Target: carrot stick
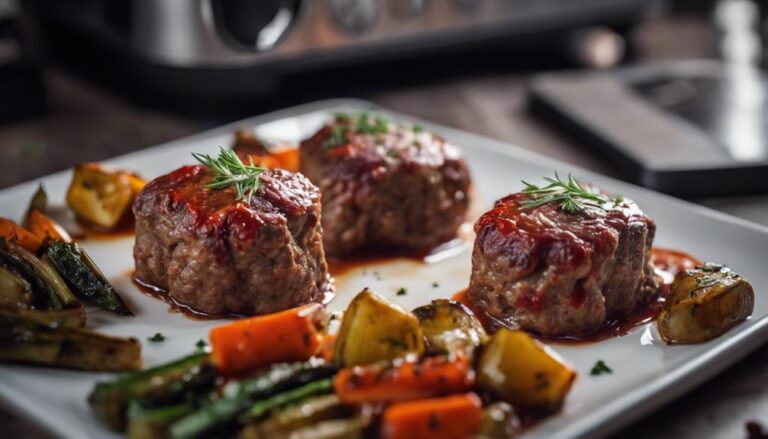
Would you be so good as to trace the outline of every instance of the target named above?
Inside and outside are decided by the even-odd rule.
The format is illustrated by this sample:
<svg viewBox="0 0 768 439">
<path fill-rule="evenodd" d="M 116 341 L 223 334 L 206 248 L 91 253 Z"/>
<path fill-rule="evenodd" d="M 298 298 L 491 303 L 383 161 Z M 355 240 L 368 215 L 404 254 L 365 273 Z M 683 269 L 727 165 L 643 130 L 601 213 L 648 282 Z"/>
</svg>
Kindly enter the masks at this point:
<svg viewBox="0 0 768 439">
<path fill-rule="evenodd" d="M 305 361 L 316 353 L 320 345 L 322 337 L 317 327 L 325 312 L 321 304 L 310 304 L 273 314 L 249 318 L 213 328 L 210 333 L 213 360 L 216 366 L 223 374 L 232 376 L 255 370 L 275 362 Z"/>
<path fill-rule="evenodd" d="M 474 384 L 474 374 L 465 355 L 460 353 L 449 357 L 429 357 L 419 362 L 401 361 L 391 366 L 383 366 L 379 364 L 342 369 L 334 378 L 334 389 L 341 401 L 350 404 L 356 404 L 401 401 L 468 391 Z"/>
<path fill-rule="evenodd" d="M 285 148 L 279 150 L 272 153 L 272 156 L 277 159 L 280 163 L 282 168 L 293 172 L 297 172 L 299 168 L 300 154 L 298 148 Z"/>
<path fill-rule="evenodd" d="M 334 352 L 337 336 L 333 334 L 325 334 L 322 338 L 318 351 L 317 356 L 318 356 L 329 362 L 333 361 Z"/>
<path fill-rule="evenodd" d="M 24 228 L 9 219 L 4 218 L 0 218 L 0 238 L 13 242 L 36 255 L 42 243 L 40 239 Z"/>
<path fill-rule="evenodd" d="M 33 210 L 29 216 L 29 231 L 39 239 L 43 241 L 50 239 L 55 241 L 72 242 L 72 239 L 65 229 L 55 221 L 37 210 Z"/>
<path fill-rule="evenodd" d="M 264 168 L 272 169 L 281 168 L 281 164 L 279 160 L 271 155 L 252 155 L 247 156 L 249 158 L 244 161 L 249 164 L 249 160 L 253 160 L 254 165 Z"/>
<path fill-rule="evenodd" d="M 384 411 L 382 419 L 382 431 L 381 438 L 386 439 L 425 439 L 430 438 L 453 439 L 467 439 L 473 437 L 479 430 L 482 415 L 481 408 L 481 402 L 478 396 L 472 392 L 467 394 L 397 403 L 389 407 Z"/>
</svg>

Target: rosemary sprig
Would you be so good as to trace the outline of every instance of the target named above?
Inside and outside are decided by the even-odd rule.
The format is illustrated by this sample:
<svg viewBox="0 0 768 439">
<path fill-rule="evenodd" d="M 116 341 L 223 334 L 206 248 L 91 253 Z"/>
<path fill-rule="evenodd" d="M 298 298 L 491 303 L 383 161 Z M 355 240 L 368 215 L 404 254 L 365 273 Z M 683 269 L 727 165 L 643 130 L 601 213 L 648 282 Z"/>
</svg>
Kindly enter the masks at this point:
<svg viewBox="0 0 768 439">
<path fill-rule="evenodd" d="M 213 181 L 204 186 L 209 189 L 219 190 L 233 185 L 237 194 L 236 200 L 245 200 L 246 203 L 250 203 L 253 195 L 257 192 L 260 186 L 260 176 L 266 169 L 255 165 L 252 158 L 249 158 L 249 163 L 245 164 L 237 155 L 234 151 L 226 149 L 220 147 L 218 157 L 214 158 L 207 154 L 192 153 L 193 157 L 201 163 L 209 168 L 214 177 Z"/>
<path fill-rule="evenodd" d="M 608 199 L 586 188 L 569 173 L 568 178 L 565 182 L 555 172 L 555 178 L 544 177 L 544 179 L 548 184 L 545 186 L 539 186 L 523 181 L 522 182 L 525 186 L 522 193 L 529 195 L 529 199 L 522 204 L 522 209 L 528 209 L 555 202 L 559 203 L 562 210 L 569 213 L 580 213 L 585 211 L 586 206 L 601 207 L 607 203 Z"/>
</svg>

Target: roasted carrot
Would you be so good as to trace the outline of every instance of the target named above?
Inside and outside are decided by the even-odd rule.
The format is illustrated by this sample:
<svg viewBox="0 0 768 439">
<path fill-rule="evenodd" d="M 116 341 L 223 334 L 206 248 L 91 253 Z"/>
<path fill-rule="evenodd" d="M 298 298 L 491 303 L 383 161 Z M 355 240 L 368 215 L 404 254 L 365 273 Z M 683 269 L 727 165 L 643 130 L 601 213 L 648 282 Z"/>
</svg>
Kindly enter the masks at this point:
<svg viewBox="0 0 768 439">
<path fill-rule="evenodd" d="M 29 231 L 35 236 L 42 241 L 51 240 L 57 241 L 72 242 L 72 239 L 65 229 L 55 221 L 37 210 L 30 211 L 29 220 Z"/>
<path fill-rule="evenodd" d="M 468 391 L 474 384 L 474 373 L 466 356 L 462 352 L 448 357 L 430 357 L 419 361 L 397 360 L 391 365 L 376 364 L 342 369 L 333 380 L 335 391 L 343 403 L 354 404 L 402 401 Z"/>
<path fill-rule="evenodd" d="M 41 240 L 29 231 L 17 224 L 13 221 L 5 218 L 0 218 L 0 238 L 13 242 L 27 250 L 35 254 L 36 254 L 42 244 Z"/>
<path fill-rule="evenodd" d="M 280 162 L 281 168 L 294 172 L 298 171 L 299 167 L 300 155 L 300 150 L 297 148 L 283 148 L 272 153 L 272 156 Z"/>
<path fill-rule="evenodd" d="M 254 165 L 264 168 L 272 169 L 281 168 L 281 164 L 279 160 L 271 155 L 249 155 L 245 162 L 248 163 L 252 159 Z"/>
<path fill-rule="evenodd" d="M 333 361 L 335 345 L 337 336 L 333 334 L 325 334 L 322 338 L 317 354 L 320 357 L 329 362 Z"/>
<path fill-rule="evenodd" d="M 318 350 L 322 337 L 319 331 L 320 323 L 323 319 L 324 309 L 320 304 L 310 304 L 276 313 L 242 320 L 213 328 L 209 334 L 212 347 L 212 357 L 215 365 L 223 374 L 232 376 L 255 370 L 275 362 L 304 361 L 313 356 Z"/>
<path fill-rule="evenodd" d="M 397 403 L 392 405 L 385 410 L 382 418 L 381 435 L 382 439 L 418 439 L 423 438 L 460 439 L 467 439 L 473 437 L 478 433 L 482 417 L 481 401 L 477 395 L 472 392 L 467 394 Z"/>
</svg>

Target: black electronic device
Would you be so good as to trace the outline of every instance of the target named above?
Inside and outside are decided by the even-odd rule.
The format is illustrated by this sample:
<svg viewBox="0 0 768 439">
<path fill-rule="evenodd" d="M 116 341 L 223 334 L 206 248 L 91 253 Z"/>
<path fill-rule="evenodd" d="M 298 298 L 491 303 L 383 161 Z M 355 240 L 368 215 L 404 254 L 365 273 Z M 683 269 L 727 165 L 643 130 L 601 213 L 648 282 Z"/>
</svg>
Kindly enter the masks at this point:
<svg viewBox="0 0 768 439">
<path fill-rule="evenodd" d="M 624 179 L 656 190 L 683 197 L 705 197 L 768 192 L 768 78 L 760 69 L 748 64 L 729 64 L 708 60 L 666 62 L 618 69 L 614 71 L 586 71 L 545 74 L 534 77 L 529 85 L 529 106 L 533 112 L 579 138 L 615 163 Z"/>
</svg>

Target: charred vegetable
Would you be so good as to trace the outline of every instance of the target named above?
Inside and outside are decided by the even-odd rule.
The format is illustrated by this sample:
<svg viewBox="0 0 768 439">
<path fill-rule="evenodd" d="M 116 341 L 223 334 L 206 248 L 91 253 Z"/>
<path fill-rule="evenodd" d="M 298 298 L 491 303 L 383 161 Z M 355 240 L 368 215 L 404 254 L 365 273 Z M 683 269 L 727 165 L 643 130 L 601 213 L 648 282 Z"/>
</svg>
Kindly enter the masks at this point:
<svg viewBox="0 0 768 439">
<path fill-rule="evenodd" d="M 34 254 L 37 254 L 43 242 L 36 236 L 26 229 L 17 224 L 13 221 L 5 218 L 0 218 L 0 238 L 8 242 L 13 243 Z"/>
<path fill-rule="evenodd" d="M 6 275 L 10 271 L 16 274 L 23 280 L 15 284 L 16 289 L 28 284 L 33 298 L 32 304 L 35 308 L 44 309 L 54 309 L 58 310 L 72 306 L 78 306 L 79 303 L 64 281 L 50 265 L 46 258 L 40 259 L 14 243 L 0 238 L 0 264 L 6 268 Z M 14 295 L 18 295 L 18 290 L 15 291 Z M 0 295 L 4 293 L 0 290 Z"/>
<path fill-rule="evenodd" d="M 129 213 L 135 197 L 144 185 L 143 180 L 129 172 L 112 170 L 96 163 L 84 163 L 75 167 L 74 171 L 73 180 L 68 190 L 66 200 L 69 207 L 81 218 L 106 228 L 112 228 L 119 224 Z"/>
<path fill-rule="evenodd" d="M 312 425 L 302 428 L 290 433 L 289 437 L 292 439 L 363 439 L 372 436 L 366 433 L 367 429 L 371 423 L 371 418 L 367 416 L 360 416 L 349 419 L 337 419 L 322 421 Z"/>
<path fill-rule="evenodd" d="M 138 369 L 141 365 L 140 343 L 135 339 L 127 339 L 104 335 L 85 329 L 60 328 L 54 329 L 9 313 L 1 313 L 0 318 L 0 361 L 16 362 L 95 371 L 121 371 Z"/>
<path fill-rule="evenodd" d="M 75 243 L 54 242 L 48 248 L 46 256 L 72 289 L 82 300 L 95 305 L 102 309 L 124 316 L 132 316 L 134 315 L 88 255 Z"/>
<path fill-rule="evenodd" d="M 89 402 L 97 417 L 115 430 L 122 430 L 126 424 L 126 408 L 130 400 L 135 400 L 143 407 L 149 408 L 182 402 L 189 394 L 204 389 L 208 389 L 218 376 L 210 360 L 210 356 L 205 353 L 197 353 L 172 362 L 144 370 L 122 375 L 113 381 L 98 383 L 89 397 Z"/>
<path fill-rule="evenodd" d="M 30 203 L 27 209 L 22 222 L 22 226 L 29 229 L 30 223 L 31 214 L 36 211 L 38 212 L 45 213 L 47 209 L 48 197 L 44 187 L 41 183 L 37 189 L 30 201 Z"/>
<path fill-rule="evenodd" d="M 424 337 L 418 320 L 415 316 L 367 289 L 357 295 L 350 304 L 344 315 L 335 347 L 335 361 L 345 367 L 369 364 L 385 360 L 390 360 L 412 354 L 422 355 L 425 349 Z"/>
<path fill-rule="evenodd" d="M 27 309 L 21 308 L 13 310 L 8 310 L 0 308 L 0 316 L 4 316 L 10 318 L 15 317 L 53 329 L 62 328 L 68 328 L 72 329 L 85 327 L 86 317 L 85 309 L 80 305 L 58 310 L 36 309 Z"/>
<path fill-rule="evenodd" d="M 481 323 L 468 308 L 456 301 L 442 299 L 433 301 L 428 305 L 417 308 L 413 311 L 419 320 L 421 327 L 426 338 L 428 352 L 434 354 L 452 353 L 461 350 L 470 355 L 486 341 L 488 337 Z"/>
<path fill-rule="evenodd" d="M 468 360 L 462 351 L 453 357 L 429 357 L 417 362 L 412 361 L 396 360 L 391 364 L 385 363 L 342 369 L 334 379 L 334 390 L 342 401 L 349 404 L 384 403 L 409 400 L 447 394 L 465 392 L 471 389 L 475 382 L 474 375 Z"/>
<path fill-rule="evenodd" d="M 194 411 L 195 406 L 189 403 L 185 403 L 155 408 L 145 408 L 137 400 L 131 400 L 129 404 L 127 414 L 128 420 L 127 435 L 129 439 L 162 439 L 167 437 L 167 426 L 174 421 Z"/>
<path fill-rule="evenodd" d="M 545 413 L 559 409 L 570 389 L 576 373 L 568 366 L 552 351 L 524 332 L 503 328 L 493 335 L 481 354 L 477 372 L 479 386 L 493 395 L 519 408 Z"/>
<path fill-rule="evenodd" d="M 672 285 L 663 309 L 656 320 L 659 332 L 663 339 L 669 343 L 699 343 L 718 337 L 752 314 L 754 305 L 754 293 L 751 285 L 746 280 L 723 265 L 709 263 L 698 267 L 678 273 Z"/>
<path fill-rule="evenodd" d="M 7 266 L 0 265 L 0 309 L 25 309 L 34 308 L 35 298 L 32 288 L 32 285 L 21 276 Z"/>
<path fill-rule="evenodd" d="M 301 386 L 313 381 L 329 377 L 335 372 L 335 368 L 320 362 L 311 361 L 299 363 L 279 364 L 272 366 L 269 370 L 249 379 L 231 382 L 224 388 L 221 396 L 205 403 L 199 409 L 176 422 L 171 425 L 169 430 L 172 437 L 177 438 L 187 438 L 198 437 L 211 431 L 216 428 L 223 428 L 236 423 L 237 417 L 261 400 L 281 392 Z"/>
<path fill-rule="evenodd" d="M 85 310 L 79 302 L 72 301 L 70 295 L 66 290 L 56 291 L 60 286 L 59 280 L 47 277 L 47 270 L 43 262 L 20 248 L 6 242 L 4 247 L 0 242 L 0 302 L 0 313 L 8 318 L 18 318 L 54 329 L 59 328 L 79 328 L 84 326 L 86 321 Z"/>
<path fill-rule="evenodd" d="M 293 389 L 272 396 L 263 400 L 256 402 L 240 419 L 245 422 L 257 419 L 263 416 L 272 410 L 292 403 L 300 401 L 314 395 L 331 392 L 333 388 L 333 382 L 329 377 L 321 380 L 315 381 Z"/>
<path fill-rule="evenodd" d="M 240 435 L 240 439 L 251 439 L 268 438 L 288 436 L 292 432 L 308 426 L 314 425 L 322 421 L 341 418 L 346 418 L 352 416 L 353 412 L 351 408 L 343 404 L 336 395 L 331 394 L 306 399 L 298 403 L 281 409 L 264 420 L 258 423 L 251 423 L 243 429 Z"/>
<path fill-rule="evenodd" d="M 481 400 L 476 394 L 472 393 L 467 394 L 397 403 L 390 406 L 384 411 L 382 417 L 381 438 L 386 439 L 419 439 L 442 438 L 472 438 L 479 430 L 482 417 Z"/>
<path fill-rule="evenodd" d="M 27 227 L 30 232 L 44 243 L 46 242 L 53 241 L 72 242 L 72 238 L 60 224 L 43 214 L 42 212 L 36 210 L 31 212 L 29 219 L 29 225 Z"/>
</svg>

